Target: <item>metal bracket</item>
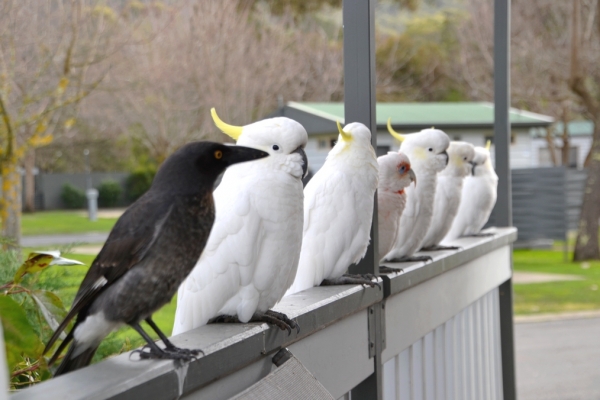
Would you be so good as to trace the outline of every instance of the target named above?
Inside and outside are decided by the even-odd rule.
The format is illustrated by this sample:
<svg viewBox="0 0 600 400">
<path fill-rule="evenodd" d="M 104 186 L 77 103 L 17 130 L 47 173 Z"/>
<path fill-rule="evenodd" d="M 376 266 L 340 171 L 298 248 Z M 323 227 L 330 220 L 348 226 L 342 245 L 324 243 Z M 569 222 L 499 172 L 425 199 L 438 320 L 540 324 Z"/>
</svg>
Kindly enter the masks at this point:
<svg viewBox="0 0 600 400">
<path fill-rule="evenodd" d="M 385 301 L 382 302 L 373 305 L 367 308 L 368 316 L 368 332 L 369 358 L 373 358 L 377 353 L 378 342 L 380 343 L 380 352 L 386 348 L 385 331 Z M 379 311 L 381 320 L 379 326 L 377 323 L 376 313 Z"/>
</svg>

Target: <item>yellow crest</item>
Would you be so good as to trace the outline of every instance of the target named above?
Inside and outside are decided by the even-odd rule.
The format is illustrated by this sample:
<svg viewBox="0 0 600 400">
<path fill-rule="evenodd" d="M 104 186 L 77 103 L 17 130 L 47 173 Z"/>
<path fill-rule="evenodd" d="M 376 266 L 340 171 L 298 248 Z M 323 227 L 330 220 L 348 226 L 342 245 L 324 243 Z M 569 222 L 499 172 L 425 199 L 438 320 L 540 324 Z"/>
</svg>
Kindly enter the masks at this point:
<svg viewBox="0 0 600 400">
<path fill-rule="evenodd" d="M 388 132 L 395 138 L 401 142 L 403 142 L 405 138 L 404 136 L 397 132 L 393 130 L 392 126 L 391 125 L 391 118 L 392 117 L 388 118 L 387 124 Z"/>
<path fill-rule="evenodd" d="M 211 108 L 211 115 L 215 124 L 221 131 L 237 141 L 242 133 L 243 127 L 230 125 L 222 121 L 218 116 L 216 112 L 215 108 Z"/>
</svg>

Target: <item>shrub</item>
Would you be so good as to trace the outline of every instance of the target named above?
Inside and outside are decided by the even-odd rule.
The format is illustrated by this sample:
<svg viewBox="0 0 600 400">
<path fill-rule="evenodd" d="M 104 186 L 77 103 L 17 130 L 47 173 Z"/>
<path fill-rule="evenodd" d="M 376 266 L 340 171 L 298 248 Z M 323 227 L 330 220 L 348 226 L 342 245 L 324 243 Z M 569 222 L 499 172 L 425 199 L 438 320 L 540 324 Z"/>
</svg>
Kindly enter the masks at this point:
<svg viewBox="0 0 600 400">
<path fill-rule="evenodd" d="M 98 190 L 98 203 L 99 207 L 113 207 L 117 205 L 121 196 L 122 191 L 121 187 L 117 181 L 111 180 L 105 180 L 99 185 Z"/>
<path fill-rule="evenodd" d="M 61 193 L 61 198 L 66 208 L 70 209 L 74 209 L 83 208 L 86 202 L 86 197 L 84 192 L 70 184 L 66 183 L 68 184 L 63 185 Z"/>
<path fill-rule="evenodd" d="M 128 200 L 132 202 L 136 200 L 146 192 L 150 187 L 156 173 L 156 169 L 148 167 L 146 168 L 141 168 L 136 170 L 130 174 L 126 181 L 126 196 Z"/>
</svg>

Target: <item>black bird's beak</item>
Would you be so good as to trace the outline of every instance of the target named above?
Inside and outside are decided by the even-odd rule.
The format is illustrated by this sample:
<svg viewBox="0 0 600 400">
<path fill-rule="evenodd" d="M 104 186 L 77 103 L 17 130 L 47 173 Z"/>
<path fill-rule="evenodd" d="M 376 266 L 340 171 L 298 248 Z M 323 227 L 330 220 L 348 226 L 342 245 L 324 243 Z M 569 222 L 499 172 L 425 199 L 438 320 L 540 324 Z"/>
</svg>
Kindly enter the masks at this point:
<svg viewBox="0 0 600 400">
<path fill-rule="evenodd" d="M 295 153 L 297 153 L 301 155 L 303 162 L 303 167 L 302 165 L 303 173 L 302 178 L 305 178 L 307 174 L 308 170 L 308 160 L 305 152 L 302 147 L 298 147 L 294 152 Z"/>
<path fill-rule="evenodd" d="M 448 151 L 444 151 L 440 153 L 437 154 L 442 154 L 446 156 L 446 160 L 445 164 L 447 167 L 449 160 L 449 156 L 447 152 Z"/>
<path fill-rule="evenodd" d="M 228 146 L 229 150 L 228 154 L 224 158 L 228 166 L 231 165 L 243 162 L 255 160 L 267 157 L 270 154 L 264 151 L 248 147 L 240 146 Z"/>
</svg>

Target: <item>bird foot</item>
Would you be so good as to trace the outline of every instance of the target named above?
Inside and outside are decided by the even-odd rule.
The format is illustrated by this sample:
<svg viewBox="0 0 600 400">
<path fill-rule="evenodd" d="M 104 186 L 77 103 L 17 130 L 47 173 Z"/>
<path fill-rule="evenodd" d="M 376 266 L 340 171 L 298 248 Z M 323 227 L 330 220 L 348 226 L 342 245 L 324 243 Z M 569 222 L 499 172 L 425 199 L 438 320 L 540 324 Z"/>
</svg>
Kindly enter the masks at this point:
<svg viewBox="0 0 600 400">
<path fill-rule="evenodd" d="M 433 261 L 433 258 L 429 256 L 408 256 L 406 257 L 397 258 L 389 259 L 385 259 L 382 261 L 387 262 L 396 262 L 394 263 L 403 262 L 422 262 Z"/>
<path fill-rule="evenodd" d="M 283 313 L 277 312 L 272 310 L 268 310 L 264 313 L 256 312 L 251 319 L 250 322 L 266 322 L 270 324 L 274 325 L 278 327 L 282 330 L 288 330 L 288 337 L 291 333 L 292 329 L 296 329 L 297 333 L 300 333 L 300 328 L 298 324 L 293 320 L 289 318 Z"/>
<path fill-rule="evenodd" d="M 395 268 L 384 266 L 379 266 L 379 272 L 384 274 L 397 273 L 402 273 L 405 271 L 401 268 Z"/>
<path fill-rule="evenodd" d="M 324 279 L 321 284 L 321 286 L 342 285 L 352 285 L 359 284 L 365 286 L 375 287 L 376 285 L 381 291 L 381 285 L 376 281 L 377 277 L 373 274 L 366 273 L 368 274 L 345 274 L 340 277 L 332 279 Z"/>
<path fill-rule="evenodd" d="M 447 246 L 435 245 L 426 248 L 422 248 L 421 251 L 434 251 L 453 250 L 462 250 L 462 247 L 458 246 Z"/>
<path fill-rule="evenodd" d="M 200 354 L 205 355 L 201 350 L 186 349 L 175 347 L 161 349 L 157 347 L 155 348 L 145 345 L 140 349 L 134 350 L 131 354 L 139 354 L 140 359 L 167 359 L 178 360 L 188 362 L 196 360 Z"/>
</svg>

